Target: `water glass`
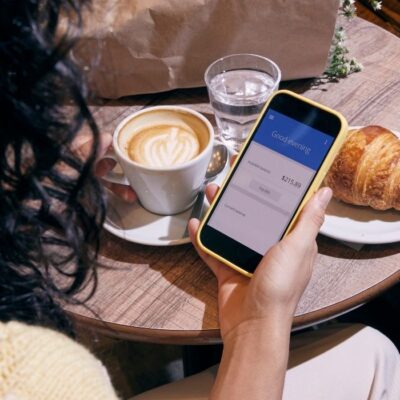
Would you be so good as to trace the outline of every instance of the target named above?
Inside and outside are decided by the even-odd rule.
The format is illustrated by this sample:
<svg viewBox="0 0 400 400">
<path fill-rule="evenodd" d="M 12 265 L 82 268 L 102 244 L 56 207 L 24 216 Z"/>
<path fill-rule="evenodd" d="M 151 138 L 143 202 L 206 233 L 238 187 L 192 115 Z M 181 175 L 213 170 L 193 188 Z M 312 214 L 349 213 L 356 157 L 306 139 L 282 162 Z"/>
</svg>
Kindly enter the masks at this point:
<svg viewBox="0 0 400 400">
<path fill-rule="evenodd" d="M 252 54 L 235 54 L 218 59 L 209 66 L 205 73 L 205 79 L 211 104 L 215 114 L 221 140 L 229 147 L 235 151 L 239 151 L 257 117 L 266 101 L 274 91 L 278 89 L 281 77 L 281 72 L 277 64 L 267 58 Z"/>
</svg>

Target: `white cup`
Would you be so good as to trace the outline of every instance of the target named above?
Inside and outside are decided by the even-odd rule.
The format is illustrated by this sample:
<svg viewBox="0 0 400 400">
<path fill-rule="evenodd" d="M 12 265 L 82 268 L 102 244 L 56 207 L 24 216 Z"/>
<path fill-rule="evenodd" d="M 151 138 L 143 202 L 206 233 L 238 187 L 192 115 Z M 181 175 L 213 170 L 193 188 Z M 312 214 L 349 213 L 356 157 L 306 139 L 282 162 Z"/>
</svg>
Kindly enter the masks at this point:
<svg viewBox="0 0 400 400">
<path fill-rule="evenodd" d="M 201 114 L 193 110 L 178 106 L 158 106 L 147 108 L 128 116 L 116 128 L 113 137 L 113 152 L 108 152 L 104 158 L 113 158 L 123 170 L 123 174 L 112 172 L 103 177 L 109 181 L 121 184 L 129 184 L 135 191 L 142 206 L 151 212 L 163 215 L 171 215 L 179 213 L 190 207 L 194 202 L 203 183 L 208 165 L 211 157 L 214 139 L 214 130 L 209 121 Z M 178 121 L 184 119 L 187 124 L 194 123 L 191 127 L 200 137 L 202 144 L 199 154 L 190 160 L 181 164 L 167 167 L 152 167 L 144 165 L 132 160 L 123 148 L 122 141 L 128 130 L 133 131 L 149 127 L 152 123 L 159 124 L 163 120 L 167 124 L 174 123 L 174 118 Z"/>
</svg>

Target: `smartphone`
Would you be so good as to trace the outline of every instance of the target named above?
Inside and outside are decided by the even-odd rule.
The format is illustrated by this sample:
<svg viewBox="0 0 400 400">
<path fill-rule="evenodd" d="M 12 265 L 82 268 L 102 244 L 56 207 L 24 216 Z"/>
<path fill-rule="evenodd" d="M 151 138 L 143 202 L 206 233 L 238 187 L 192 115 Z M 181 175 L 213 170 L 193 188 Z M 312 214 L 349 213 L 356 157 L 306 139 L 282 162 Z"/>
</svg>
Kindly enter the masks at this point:
<svg viewBox="0 0 400 400">
<path fill-rule="evenodd" d="M 343 143 L 347 129 L 347 122 L 341 114 L 306 98 L 286 90 L 282 90 L 275 93 L 265 105 L 248 138 L 201 224 L 197 236 L 197 241 L 201 249 L 246 276 L 251 276 L 264 255 L 271 247 L 289 233 L 305 203 L 319 187 L 335 156 Z"/>
</svg>

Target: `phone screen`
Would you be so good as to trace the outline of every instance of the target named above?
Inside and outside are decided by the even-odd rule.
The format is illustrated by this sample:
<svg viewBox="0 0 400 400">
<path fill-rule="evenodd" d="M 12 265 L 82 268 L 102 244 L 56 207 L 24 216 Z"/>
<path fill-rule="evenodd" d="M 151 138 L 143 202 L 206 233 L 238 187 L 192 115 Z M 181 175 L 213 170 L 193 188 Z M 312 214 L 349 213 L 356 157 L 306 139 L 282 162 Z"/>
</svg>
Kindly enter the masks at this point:
<svg viewBox="0 0 400 400">
<path fill-rule="evenodd" d="M 311 107 L 306 114 L 295 108 L 288 113 L 282 103 L 272 101 L 257 128 L 242 157 L 205 226 L 207 230 L 207 239 L 213 239 L 213 247 L 217 246 L 216 252 L 236 264 L 252 272 L 267 250 L 281 239 L 333 143 L 335 138 L 333 127 L 327 127 L 319 112 Z"/>
</svg>

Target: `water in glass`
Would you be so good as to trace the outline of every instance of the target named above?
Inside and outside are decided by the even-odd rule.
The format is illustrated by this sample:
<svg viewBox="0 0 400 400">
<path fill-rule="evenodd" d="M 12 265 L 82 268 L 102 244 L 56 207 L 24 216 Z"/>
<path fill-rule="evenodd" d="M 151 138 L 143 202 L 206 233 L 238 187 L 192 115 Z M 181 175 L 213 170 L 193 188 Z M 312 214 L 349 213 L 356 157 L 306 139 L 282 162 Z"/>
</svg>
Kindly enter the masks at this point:
<svg viewBox="0 0 400 400">
<path fill-rule="evenodd" d="M 271 76 L 264 72 L 250 69 L 239 69 L 221 73 L 212 78 L 209 89 L 211 103 L 215 113 L 218 127 L 223 141 L 234 150 L 238 151 L 245 140 L 253 124 L 257 118 L 264 104 L 268 98 L 276 88 L 277 82 Z"/>
</svg>

